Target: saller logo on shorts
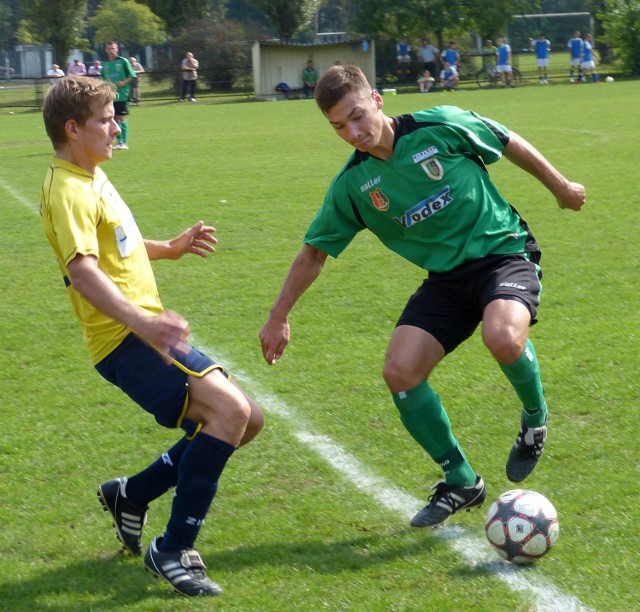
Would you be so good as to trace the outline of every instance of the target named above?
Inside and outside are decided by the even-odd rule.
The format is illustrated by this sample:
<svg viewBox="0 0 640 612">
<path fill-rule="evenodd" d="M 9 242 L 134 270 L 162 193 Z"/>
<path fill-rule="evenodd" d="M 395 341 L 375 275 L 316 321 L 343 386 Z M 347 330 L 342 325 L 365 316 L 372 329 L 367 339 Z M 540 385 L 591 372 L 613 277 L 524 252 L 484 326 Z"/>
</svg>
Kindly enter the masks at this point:
<svg viewBox="0 0 640 612">
<path fill-rule="evenodd" d="M 454 200 L 450 195 L 450 187 L 448 186 L 431 197 L 422 201 L 407 211 L 400 217 L 394 217 L 394 220 L 403 227 L 408 228 L 428 218 L 444 208 Z"/>
</svg>

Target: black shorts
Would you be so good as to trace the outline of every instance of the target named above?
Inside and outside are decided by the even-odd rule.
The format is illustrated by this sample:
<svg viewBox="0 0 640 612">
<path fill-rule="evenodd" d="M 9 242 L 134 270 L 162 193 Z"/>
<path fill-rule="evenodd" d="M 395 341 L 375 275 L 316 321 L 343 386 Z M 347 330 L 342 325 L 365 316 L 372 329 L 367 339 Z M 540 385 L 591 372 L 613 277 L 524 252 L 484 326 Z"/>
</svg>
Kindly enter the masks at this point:
<svg viewBox="0 0 640 612">
<path fill-rule="evenodd" d="M 128 105 L 128 101 L 114 101 L 113 106 L 114 104 L 114 112 L 115 116 L 125 116 L 129 114 Z"/>
<path fill-rule="evenodd" d="M 411 296 L 396 325 L 410 325 L 423 329 L 435 337 L 448 354 L 472 335 L 481 321 L 485 307 L 494 299 L 508 299 L 520 301 L 528 308 L 531 316 L 531 325 L 535 323 L 542 285 L 540 281 L 542 273 L 538 265 L 539 253 L 491 256 L 466 263 L 446 273 L 431 273 L 418 290 Z"/>
</svg>

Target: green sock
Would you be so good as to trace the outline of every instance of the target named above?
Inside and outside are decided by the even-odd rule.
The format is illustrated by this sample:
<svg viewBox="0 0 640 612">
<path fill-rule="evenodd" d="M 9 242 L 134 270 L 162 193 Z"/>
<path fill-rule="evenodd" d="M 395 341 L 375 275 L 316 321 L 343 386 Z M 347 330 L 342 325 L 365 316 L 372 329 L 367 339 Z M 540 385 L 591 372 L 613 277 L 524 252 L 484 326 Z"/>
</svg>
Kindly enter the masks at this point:
<svg viewBox="0 0 640 612">
<path fill-rule="evenodd" d="M 118 120 L 119 121 L 116 121 L 121 131 L 120 132 L 117 136 L 116 139 L 117 144 L 122 144 L 123 142 L 122 135 L 123 133 L 122 122 Z"/>
<path fill-rule="evenodd" d="M 440 464 L 444 472 L 446 483 L 456 485 L 470 485 L 475 483 L 476 475 L 453 435 L 449 419 L 439 397 L 425 381 L 409 391 L 391 394 L 400 414 L 401 421 L 410 434 L 435 462 Z"/>
<path fill-rule="evenodd" d="M 127 144 L 128 136 L 128 122 L 124 121 L 121 121 L 119 125 L 120 125 L 121 131 L 121 141 L 123 144 Z"/>
<path fill-rule="evenodd" d="M 544 392 L 541 380 L 539 365 L 533 343 L 528 339 L 523 353 L 517 361 L 510 365 L 499 364 L 502 370 L 514 388 L 523 405 L 523 416 L 526 424 L 531 427 L 537 427 L 543 425 L 547 414 L 547 407 L 544 397 Z"/>
</svg>

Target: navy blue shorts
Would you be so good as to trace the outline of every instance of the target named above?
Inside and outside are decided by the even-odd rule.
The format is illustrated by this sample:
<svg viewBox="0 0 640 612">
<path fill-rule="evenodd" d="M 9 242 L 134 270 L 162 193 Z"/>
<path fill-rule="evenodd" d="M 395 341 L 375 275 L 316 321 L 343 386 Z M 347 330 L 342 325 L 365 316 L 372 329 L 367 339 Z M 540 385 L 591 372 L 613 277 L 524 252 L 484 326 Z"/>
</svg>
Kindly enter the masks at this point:
<svg viewBox="0 0 640 612">
<path fill-rule="evenodd" d="M 131 332 L 117 348 L 95 366 L 96 370 L 108 381 L 118 387 L 145 410 L 153 415 L 159 424 L 168 428 L 183 428 L 189 436 L 195 434 L 199 424 L 185 418 L 188 402 L 188 382 L 189 376 L 201 377 L 215 369 L 220 369 L 226 374 L 220 365 L 193 347 L 187 354 L 175 353 L 173 363 L 168 364 L 158 352 Z"/>
<path fill-rule="evenodd" d="M 536 323 L 536 317 L 542 286 L 540 281 L 542 273 L 538 264 L 540 253 L 490 256 L 468 262 L 446 273 L 431 273 L 416 292 L 411 296 L 396 325 L 411 325 L 422 329 L 433 335 L 444 348 L 447 354 L 472 335 L 482 319 L 485 307 L 492 301 L 498 299 L 508 299 L 520 301 L 529 309 L 532 324 Z"/>
</svg>

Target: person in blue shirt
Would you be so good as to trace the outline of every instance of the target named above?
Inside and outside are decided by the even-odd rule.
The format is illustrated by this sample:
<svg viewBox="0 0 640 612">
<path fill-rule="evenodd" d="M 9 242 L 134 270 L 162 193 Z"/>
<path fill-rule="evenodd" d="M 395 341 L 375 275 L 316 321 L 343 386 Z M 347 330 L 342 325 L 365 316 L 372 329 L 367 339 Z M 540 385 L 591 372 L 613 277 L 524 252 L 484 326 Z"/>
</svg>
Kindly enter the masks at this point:
<svg viewBox="0 0 640 612">
<path fill-rule="evenodd" d="M 445 61 L 444 67 L 440 74 L 440 86 L 443 91 L 456 91 L 459 77 L 455 66 L 452 65 Z"/>
<path fill-rule="evenodd" d="M 457 49 L 457 43 L 454 41 L 450 41 L 447 49 L 441 53 L 441 58 L 443 66 L 447 63 L 454 67 L 457 71 L 459 64 L 460 54 Z"/>
<path fill-rule="evenodd" d="M 530 50 L 535 51 L 539 80 L 540 84 L 548 84 L 548 79 L 549 55 L 551 48 L 551 42 L 546 38 L 544 33 L 540 33 L 537 40 L 530 42 Z"/>
<path fill-rule="evenodd" d="M 514 87 L 513 83 L 512 60 L 512 54 L 510 45 L 506 44 L 503 38 L 496 39 L 497 53 L 497 63 L 496 70 L 503 83 L 504 87 Z"/>
<path fill-rule="evenodd" d="M 582 79 L 581 68 L 584 42 L 580 36 L 580 32 L 576 30 L 574 33 L 572 38 L 568 41 L 567 46 L 570 57 L 570 73 L 569 80 L 571 83 L 576 82 L 576 77 L 579 83 Z"/>
<path fill-rule="evenodd" d="M 581 68 L 582 71 L 581 80 L 585 81 L 590 75 L 594 83 L 599 83 L 599 78 L 596 69 L 595 59 L 596 57 L 591 33 L 586 33 L 583 42 L 583 52 Z"/>
</svg>

